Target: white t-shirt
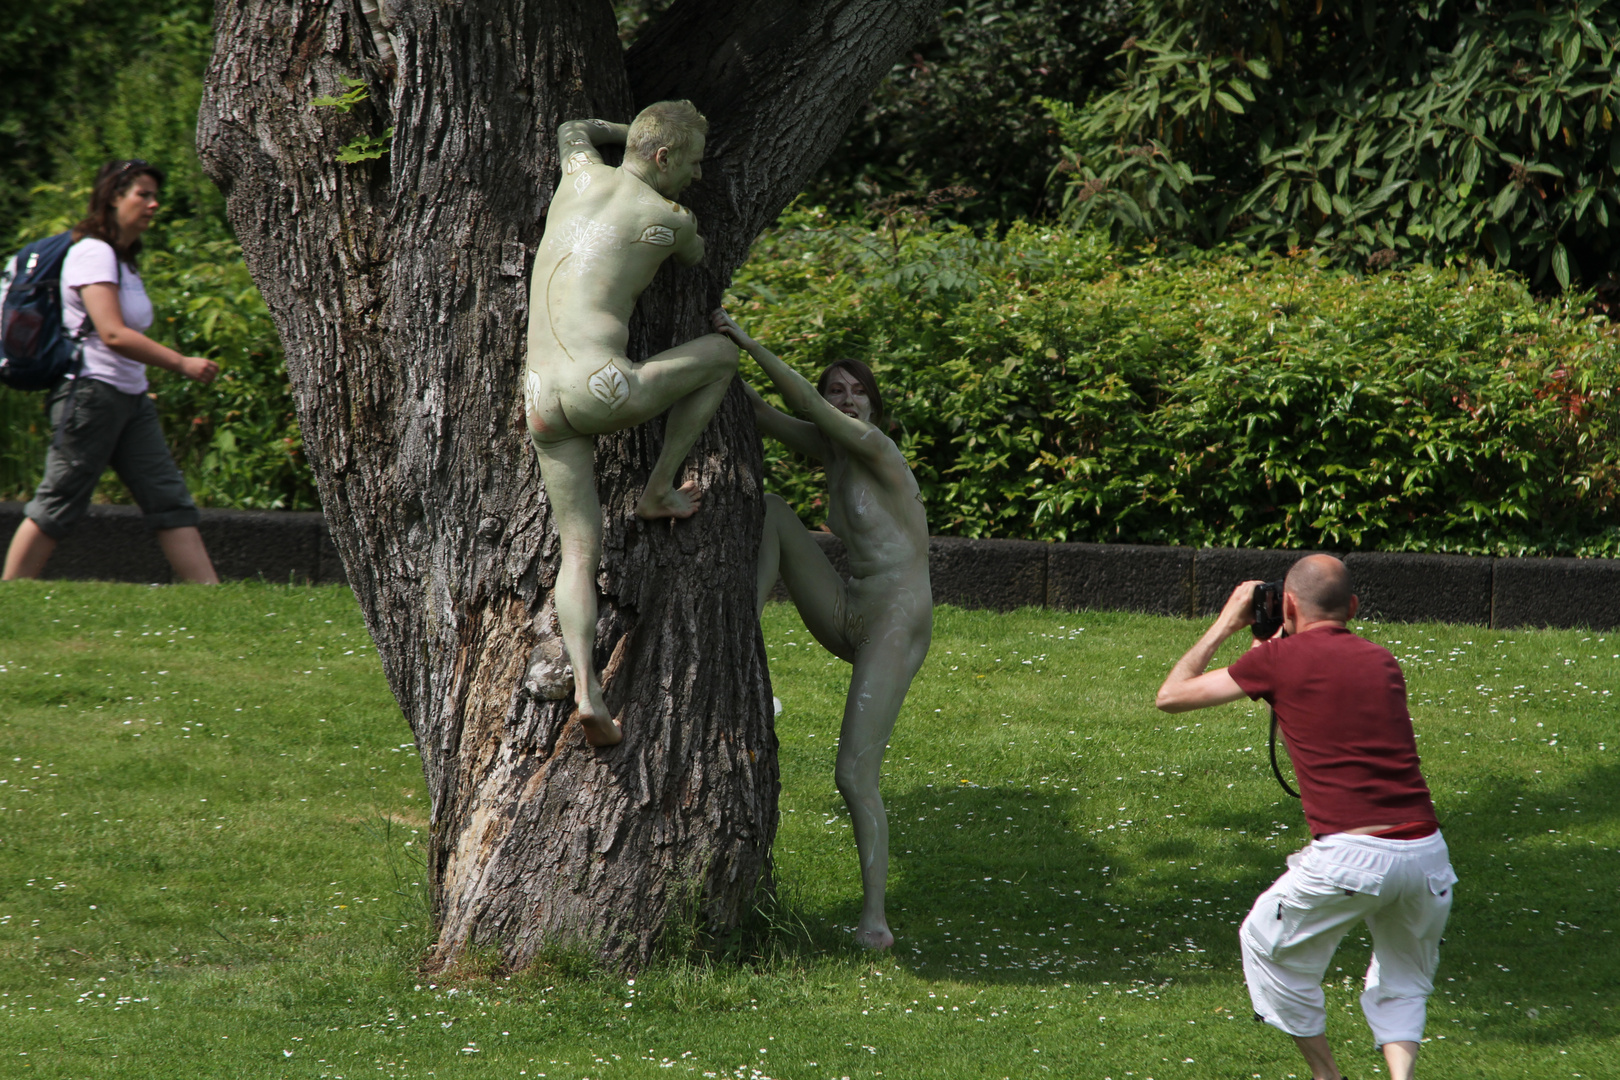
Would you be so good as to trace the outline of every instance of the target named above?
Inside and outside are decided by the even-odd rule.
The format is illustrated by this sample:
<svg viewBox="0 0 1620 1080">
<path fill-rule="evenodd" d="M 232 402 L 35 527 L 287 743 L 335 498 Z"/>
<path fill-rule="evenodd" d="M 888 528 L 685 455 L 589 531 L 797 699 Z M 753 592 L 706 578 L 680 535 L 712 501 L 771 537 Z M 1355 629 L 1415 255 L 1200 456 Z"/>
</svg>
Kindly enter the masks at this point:
<svg viewBox="0 0 1620 1080">
<path fill-rule="evenodd" d="M 126 263 L 120 269 L 113 246 L 102 240 L 87 236 L 71 246 L 60 273 L 64 325 L 70 336 L 78 331 L 87 315 L 80 291 L 83 286 L 96 283 L 118 284 L 123 321 L 128 328 L 145 333 L 154 322 L 154 311 L 138 272 Z M 105 344 L 98 333 L 93 333 L 85 339 L 84 365 L 79 375 L 98 380 L 126 393 L 144 393 L 148 386 L 146 365 L 118 354 Z"/>
</svg>

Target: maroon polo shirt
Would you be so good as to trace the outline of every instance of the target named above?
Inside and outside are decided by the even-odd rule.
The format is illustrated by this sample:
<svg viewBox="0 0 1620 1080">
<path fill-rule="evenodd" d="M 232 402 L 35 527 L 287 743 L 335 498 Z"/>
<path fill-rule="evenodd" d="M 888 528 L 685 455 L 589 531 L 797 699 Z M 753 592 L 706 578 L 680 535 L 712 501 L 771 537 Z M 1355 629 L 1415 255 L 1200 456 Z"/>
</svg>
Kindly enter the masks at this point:
<svg viewBox="0 0 1620 1080">
<path fill-rule="evenodd" d="M 1295 772 L 1307 822 L 1313 835 L 1324 835 L 1372 825 L 1437 822 L 1429 791 L 1420 770 L 1402 670 L 1388 650 L 1341 627 L 1319 627 L 1297 635 L 1269 640 L 1251 649 L 1227 670 L 1250 699 L 1264 699 L 1274 708 Z"/>
</svg>

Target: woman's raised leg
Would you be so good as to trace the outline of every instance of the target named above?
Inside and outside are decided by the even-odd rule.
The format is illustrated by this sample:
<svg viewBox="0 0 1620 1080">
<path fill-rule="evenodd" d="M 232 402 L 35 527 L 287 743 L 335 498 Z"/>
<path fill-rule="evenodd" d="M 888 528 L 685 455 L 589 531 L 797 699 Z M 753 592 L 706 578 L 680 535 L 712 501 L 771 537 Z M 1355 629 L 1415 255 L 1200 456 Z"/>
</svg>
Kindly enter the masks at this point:
<svg viewBox="0 0 1620 1080">
<path fill-rule="evenodd" d="M 834 655 L 848 662 L 854 662 L 859 642 L 850 640 L 847 633 L 848 589 L 819 546 L 783 499 L 767 493 L 757 573 L 757 605 L 760 612 L 779 575 L 807 627 L 820 644 Z"/>
</svg>

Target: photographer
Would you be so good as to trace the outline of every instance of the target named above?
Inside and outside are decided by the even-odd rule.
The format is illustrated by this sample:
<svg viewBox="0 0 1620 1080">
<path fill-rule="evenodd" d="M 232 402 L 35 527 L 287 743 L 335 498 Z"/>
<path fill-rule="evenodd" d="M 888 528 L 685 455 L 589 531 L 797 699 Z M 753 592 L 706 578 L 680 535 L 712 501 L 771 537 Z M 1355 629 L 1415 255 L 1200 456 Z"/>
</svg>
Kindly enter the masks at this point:
<svg viewBox="0 0 1620 1080">
<path fill-rule="evenodd" d="M 1316 1080 L 1342 1080 L 1326 1039 L 1322 978 L 1339 941 L 1356 922 L 1366 920 L 1374 946 L 1360 1003 L 1394 1080 L 1411 1078 L 1456 879 L 1419 766 L 1402 671 L 1390 652 L 1346 629 L 1357 610 L 1347 569 L 1332 556 L 1312 555 L 1294 563 L 1282 588 L 1282 634 L 1255 645 L 1230 667 L 1206 673 L 1204 669 L 1224 639 L 1254 622 L 1255 581 L 1238 585 L 1212 627 L 1175 666 L 1156 695 L 1159 709 L 1178 712 L 1259 697 L 1271 704 L 1292 760 L 1313 842 L 1287 860 L 1290 868 L 1258 898 L 1239 932 L 1246 979 L 1256 1016 L 1294 1037 Z"/>
</svg>

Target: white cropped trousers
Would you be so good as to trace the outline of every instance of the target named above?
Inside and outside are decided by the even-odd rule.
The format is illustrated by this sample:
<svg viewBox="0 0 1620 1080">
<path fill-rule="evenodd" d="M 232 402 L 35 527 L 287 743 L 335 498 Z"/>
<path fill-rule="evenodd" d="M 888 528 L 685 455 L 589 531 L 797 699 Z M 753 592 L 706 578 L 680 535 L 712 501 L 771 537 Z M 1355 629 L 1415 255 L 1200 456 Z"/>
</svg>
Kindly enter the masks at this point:
<svg viewBox="0 0 1620 1080">
<path fill-rule="evenodd" d="M 1244 969 L 1254 1011 L 1266 1022 L 1291 1035 L 1306 1037 L 1325 1034 L 1326 1019 L 1322 978 L 1341 939 L 1356 922 L 1365 920 L 1373 941 L 1373 954 L 1360 1003 L 1376 1042 L 1421 1041 L 1426 1019 L 1426 1003 L 1438 965 L 1439 943 L 1452 903 L 1456 877 L 1440 832 L 1418 840 L 1395 840 L 1333 833 L 1288 858 L 1289 870 L 1257 898 L 1240 931 Z"/>
</svg>

